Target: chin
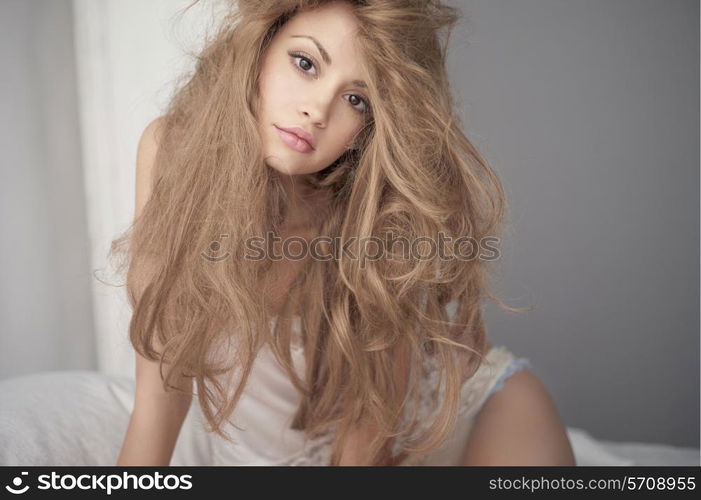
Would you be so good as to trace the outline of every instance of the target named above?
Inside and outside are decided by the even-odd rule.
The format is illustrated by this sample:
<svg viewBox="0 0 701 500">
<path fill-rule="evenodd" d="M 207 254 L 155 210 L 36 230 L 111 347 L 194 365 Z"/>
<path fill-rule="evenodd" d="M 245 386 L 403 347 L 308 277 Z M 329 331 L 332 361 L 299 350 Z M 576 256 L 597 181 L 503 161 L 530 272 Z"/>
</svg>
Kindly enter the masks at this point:
<svg viewBox="0 0 701 500">
<path fill-rule="evenodd" d="M 298 175 L 302 173 L 300 168 L 293 165 L 289 163 L 282 161 L 278 158 L 272 158 L 266 161 L 266 163 L 269 167 L 275 170 L 284 175 Z"/>
</svg>

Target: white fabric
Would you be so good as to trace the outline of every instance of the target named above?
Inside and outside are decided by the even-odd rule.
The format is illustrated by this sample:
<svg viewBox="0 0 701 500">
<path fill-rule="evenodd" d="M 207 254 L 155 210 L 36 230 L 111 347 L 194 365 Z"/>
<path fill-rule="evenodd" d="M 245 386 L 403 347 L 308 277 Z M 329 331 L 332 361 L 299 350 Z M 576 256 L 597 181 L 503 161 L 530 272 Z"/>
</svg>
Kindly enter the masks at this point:
<svg viewBox="0 0 701 500">
<path fill-rule="evenodd" d="M 304 445 L 304 433 L 289 428 L 301 400 L 301 394 L 292 384 L 286 371 L 277 361 L 270 347 L 266 345 L 261 349 L 255 361 L 245 389 L 235 409 L 225 430 L 233 439 L 233 443 L 217 435 L 211 435 L 214 465 L 282 465 L 298 457 Z M 299 377 L 304 377 L 304 354 L 299 336 L 293 338 L 291 349 L 292 360 Z M 293 335 L 299 333 L 299 319 L 297 316 L 293 325 Z"/>
</svg>

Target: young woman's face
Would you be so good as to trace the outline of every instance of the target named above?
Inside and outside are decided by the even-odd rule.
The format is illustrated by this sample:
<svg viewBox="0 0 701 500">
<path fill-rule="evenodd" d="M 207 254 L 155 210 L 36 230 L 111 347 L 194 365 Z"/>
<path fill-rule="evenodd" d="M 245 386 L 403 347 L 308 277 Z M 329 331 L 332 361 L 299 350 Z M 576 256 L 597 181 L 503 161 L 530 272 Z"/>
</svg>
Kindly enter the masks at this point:
<svg viewBox="0 0 701 500">
<path fill-rule="evenodd" d="M 265 160 L 268 165 L 282 173 L 290 175 L 309 174 L 320 171 L 335 161 L 350 145 L 363 126 L 365 117 L 370 113 L 370 105 L 363 87 L 364 76 L 360 68 L 355 40 L 356 21 L 349 6 L 342 1 L 311 11 L 299 13 L 287 22 L 275 35 L 264 55 L 260 74 L 258 120 L 262 135 Z M 281 129 L 298 128 L 309 134 L 311 145 L 292 134 L 284 133 Z"/>
</svg>

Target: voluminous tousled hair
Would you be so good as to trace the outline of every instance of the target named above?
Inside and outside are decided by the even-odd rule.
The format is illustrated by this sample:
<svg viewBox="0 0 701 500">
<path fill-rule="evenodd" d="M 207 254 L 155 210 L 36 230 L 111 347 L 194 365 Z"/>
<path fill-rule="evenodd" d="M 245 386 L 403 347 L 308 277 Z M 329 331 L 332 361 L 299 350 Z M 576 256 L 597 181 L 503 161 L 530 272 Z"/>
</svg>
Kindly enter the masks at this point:
<svg viewBox="0 0 701 500">
<path fill-rule="evenodd" d="M 244 389 L 258 350 L 267 343 L 303 397 L 292 427 L 311 437 L 333 430 L 336 434 L 331 464 L 336 464 L 351 430 L 371 422 L 376 431 L 368 450 L 371 464 L 391 464 L 390 442 L 403 436 L 402 457 L 430 453 L 445 440 L 457 418 L 461 384 L 475 373 L 485 354 L 486 340 L 481 305 L 484 296 L 513 311 L 487 290 L 487 260 L 394 258 L 362 259 L 363 246 L 349 247 L 358 258 L 308 259 L 293 286 L 301 296 L 300 321 L 307 372 L 299 378 L 291 360 L 292 303 L 290 299 L 274 323 L 261 296 L 261 286 L 272 261 L 247 259 L 243 242 L 280 231 L 288 202 L 277 171 L 265 165 L 257 121 L 257 81 L 263 54 L 278 29 L 295 14 L 329 3 L 323 0 L 239 0 L 197 57 L 195 70 L 174 93 L 159 121 L 151 197 L 128 230 L 112 243 L 111 255 L 122 255 L 120 271 L 127 269 L 126 285 L 133 312 L 128 334 L 136 351 L 152 360 L 160 360 L 165 387 L 170 391 L 178 374 L 194 379 L 197 398 L 211 430 L 230 440 L 224 429 Z M 328 196 L 328 208 L 311 221 L 322 235 L 346 241 L 384 240 L 389 233 L 406 240 L 472 237 L 474 242 L 499 233 L 507 204 L 498 177 L 459 128 L 445 67 L 449 32 L 460 17 L 459 11 L 436 0 L 349 0 L 359 23 L 358 42 L 369 79 L 367 91 L 372 110 L 355 146 L 323 170 L 310 176 L 310 186 Z M 396 376 L 402 360 L 417 368 L 427 356 L 437 361 L 444 398 L 435 400 L 435 418 L 426 432 L 415 433 L 416 413 L 406 413 L 418 396 L 420 370 L 411 370 L 409 379 Z M 228 254 L 223 260 L 202 257 L 219 240 Z M 447 304 L 455 303 L 455 315 L 448 314 Z"/>
</svg>

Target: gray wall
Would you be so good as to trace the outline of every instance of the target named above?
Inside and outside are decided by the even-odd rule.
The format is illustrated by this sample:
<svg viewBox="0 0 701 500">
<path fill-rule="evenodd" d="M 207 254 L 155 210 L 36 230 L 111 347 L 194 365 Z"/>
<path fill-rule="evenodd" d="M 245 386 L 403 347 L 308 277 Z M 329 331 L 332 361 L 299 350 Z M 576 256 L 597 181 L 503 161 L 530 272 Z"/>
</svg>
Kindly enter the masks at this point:
<svg viewBox="0 0 701 500">
<path fill-rule="evenodd" d="M 502 265 L 496 291 L 507 304 L 520 307 L 535 305 L 534 313 L 508 314 L 490 304 L 488 310 L 489 337 L 530 360 L 553 395 L 567 425 L 582 428 L 601 439 L 644 441 L 699 446 L 699 4 L 692 0 L 474 0 L 449 2 L 462 8 L 466 20 L 457 31 L 449 57 L 452 82 L 462 97 L 466 130 L 502 177 L 511 205 L 511 231 L 503 245 Z"/>
<path fill-rule="evenodd" d="M 81 167 L 72 20 L 72 2 L 68 0 L 1 0 L 0 5 L 0 62 L 2 69 L 0 80 L 0 149 L 3 153 L 0 162 L 0 313 L 0 378 L 48 370 L 73 369 L 95 369 L 96 363 L 90 289 L 90 273 Z"/>
</svg>

